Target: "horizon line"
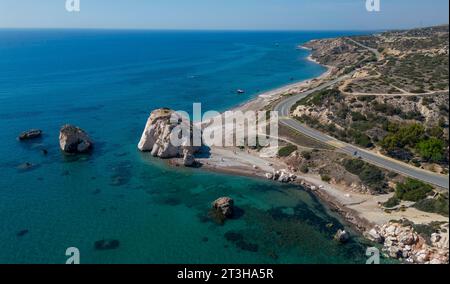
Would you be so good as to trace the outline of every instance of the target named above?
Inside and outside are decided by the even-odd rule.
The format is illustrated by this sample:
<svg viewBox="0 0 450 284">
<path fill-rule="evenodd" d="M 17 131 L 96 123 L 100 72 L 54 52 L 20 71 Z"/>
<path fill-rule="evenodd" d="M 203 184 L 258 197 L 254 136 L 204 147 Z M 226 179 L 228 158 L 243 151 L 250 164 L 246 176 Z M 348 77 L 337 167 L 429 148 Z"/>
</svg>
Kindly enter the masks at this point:
<svg viewBox="0 0 450 284">
<path fill-rule="evenodd" d="M 147 28 L 125 27 L 124 28 L 118 27 L 43 27 L 45 26 L 39 27 L 32 27 L 28 26 L 20 27 L 8 27 L 0 26 L 0 29 L 94 29 L 117 30 L 172 30 L 234 30 L 238 31 L 241 30 L 247 30 L 256 31 L 260 30 L 264 31 L 267 30 L 288 31 L 292 31 L 315 30 L 329 30 L 327 29 L 268 29 L 258 28 L 254 29 L 248 28 L 250 29 L 226 28 L 191 28 L 193 29 L 187 28 Z M 370 30 L 368 29 L 339 29 L 342 30 Z"/>
<path fill-rule="evenodd" d="M 89 30 L 122 31 L 201 31 L 214 31 L 237 32 L 241 31 L 246 32 L 266 32 L 270 31 L 277 32 L 303 32 L 307 31 L 314 32 L 324 32 L 328 31 L 335 32 L 349 31 L 366 32 L 393 31 L 391 30 L 408 30 L 422 28 L 427 28 L 445 26 L 450 24 L 448 23 L 439 24 L 426 26 L 418 26 L 406 28 L 389 28 L 367 29 L 322 29 L 324 28 L 316 29 L 264 29 L 258 28 L 254 29 L 220 28 L 215 29 L 203 28 L 191 28 L 193 29 L 185 28 L 141 28 L 131 27 L 127 28 L 115 27 L 30 27 L 26 26 L 22 27 L 1 27 L 0 25 L 0 30 Z"/>
</svg>

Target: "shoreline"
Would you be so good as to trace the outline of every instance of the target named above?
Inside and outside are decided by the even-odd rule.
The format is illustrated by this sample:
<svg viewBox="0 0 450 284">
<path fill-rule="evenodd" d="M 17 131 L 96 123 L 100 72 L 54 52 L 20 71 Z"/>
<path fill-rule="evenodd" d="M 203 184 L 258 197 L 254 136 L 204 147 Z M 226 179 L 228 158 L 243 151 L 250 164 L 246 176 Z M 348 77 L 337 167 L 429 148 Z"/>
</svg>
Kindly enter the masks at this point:
<svg viewBox="0 0 450 284">
<path fill-rule="evenodd" d="M 418 246 L 415 251 L 408 253 L 408 261 L 415 262 L 411 255 L 416 257 L 422 253 L 421 249 L 426 250 L 435 261 L 441 261 L 440 255 L 445 252 L 438 242 L 448 240 L 448 218 L 438 214 L 420 211 L 405 203 L 397 209 L 384 208 L 383 205 L 394 196 L 393 192 L 377 195 L 373 194 L 359 178 L 352 177 L 349 172 L 339 168 L 341 161 L 349 157 L 321 145 L 306 135 L 281 128 L 281 133 L 276 137 L 269 135 L 270 139 L 275 139 L 283 145 L 298 146 L 287 156 L 280 156 L 278 152 L 280 148 L 278 144 L 262 147 L 216 146 L 210 146 L 208 150 L 195 158 L 194 164 L 196 168 L 211 172 L 268 180 L 275 183 L 291 184 L 309 193 L 322 203 L 326 212 L 335 216 L 348 232 L 353 232 L 355 237 L 378 243 L 383 242 L 383 251 L 389 250 L 389 256 L 396 258 L 397 254 L 390 251 L 398 248 L 386 240 L 386 228 L 392 229 L 393 224 L 414 224 L 400 229 L 399 234 L 404 230 L 415 233 L 415 225 L 422 225 L 433 229 L 436 223 L 440 224 L 439 235 L 435 234 L 437 242 L 433 243 L 431 247 L 425 244 L 424 239 L 432 236 L 416 237 Z M 226 120 L 227 125 L 223 125 L 223 115 L 229 111 L 243 113 L 250 111 L 264 111 L 267 118 L 267 112 L 276 109 L 275 105 L 284 100 L 291 102 L 298 97 L 305 96 L 316 90 L 335 84 L 339 79 L 338 75 L 342 68 L 320 64 L 313 56 L 313 52 L 303 59 L 320 65 L 327 70 L 315 77 L 262 92 L 242 103 L 223 112 L 195 126 L 201 128 L 209 126 L 212 121 L 221 121 L 219 125 L 214 125 L 214 132 L 220 130 L 222 137 L 226 141 L 235 141 L 235 135 L 248 135 L 244 122 L 238 122 L 245 127 L 236 128 L 239 133 L 223 131 L 226 129 L 234 129 L 234 121 Z M 317 154 L 311 163 L 305 164 L 301 155 L 302 151 L 312 151 Z M 177 167 L 188 166 L 186 153 L 183 159 L 179 157 L 169 161 L 170 164 Z M 321 169 L 331 166 L 328 170 L 337 172 L 337 177 L 326 179 Z M 395 181 L 391 179 L 389 188 L 395 188 Z M 442 262 L 448 262 L 448 254 L 443 258 Z M 282 113 L 289 116 L 289 112 L 285 108 Z M 343 175 L 350 175 L 346 178 L 339 178 Z M 306 172 L 298 167 L 306 167 Z M 312 167 L 312 171 L 307 168 Z"/>
<path fill-rule="evenodd" d="M 397 212 L 386 214 L 379 205 L 387 201 L 393 195 L 376 196 L 354 193 L 349 186 L 329 184 L 322 181 L 320 177 L 307 174 L 298 174 L 298 180 L 292 183 L 311 193 L 323 202 L 331 212 L 336 212 L 349 227 L 363 236 L 377 225 L 382 225 L 393 219 L 401 219 L 406 218 L 424 224 L 437 220 L 442 221 L 447 219 L 440 215 L 411 210 L 407 213 Z M 233 147 L 211 147 L 211 157 L 197 159 L 203 165 L 201 169 L 213 172 L 268 180 L 265 174 L 287 169 L 287 165 L 278 157 L 270 158 L 261 156 L 259 152 L 252 150 L 243 150 Z M 326 71 L 319 76 L 294 83 L 260 93 L 256 97 L 227 110 L 236 111 L 261 110 L 292 92 L 300 92 L 311 88 L 315 85 L 331 79 L 335 67 L 319 64 L 310 53 L 306 60 L 325 67 Z"/>
<path fill-rule="evenodd" d="M 213 147 L 211 150 L 211 157 L 203 159 L 198 159 L 202 164 L 201 169 L 212 172 L 267 180 L 265 173 L 286 169 L 286 165 L 278 158 L 261 158 L 258 153 L 246 152 L 238 151 L 232 147 L 226 148 L 221 148 Z M 304 190 L 311 193 L 317 198 L 332 212 L 336 213 L 346 225 L 363 236 L 365 232 L 373 228 L 376 224 L 360 216 L 358 212 L 342 204 L 338 199 L 328 192 L 319 190 L 325 188 L 324 184 L 316 177 L 303 175 L 298 177 L 298 180 L 292 184 L 300 187 Z M 274 89 L 262 92 L 255 97 L 249 100 L 227 110 L 228 111 L 237 111 L 260 110 L 265 107 L 287 95 L 291 92 L 298 92 L 312 88 L 312 84 L 321 84 L 325 81 L 331 79 L 335 67 L 320 64 L 311 53 L 304 59 L 327 69 L 323 73 L 315 77 L 279 87 Z M 304 47 L 300 45 L 298 48 L 311 51 L 312 49 Z M 268 168 L 264 171 L 263 162 Z M 249 158 L 250 154 L 254 158 Z M 257 162 L 258 158 L 262 161 Z"/>
</svg>

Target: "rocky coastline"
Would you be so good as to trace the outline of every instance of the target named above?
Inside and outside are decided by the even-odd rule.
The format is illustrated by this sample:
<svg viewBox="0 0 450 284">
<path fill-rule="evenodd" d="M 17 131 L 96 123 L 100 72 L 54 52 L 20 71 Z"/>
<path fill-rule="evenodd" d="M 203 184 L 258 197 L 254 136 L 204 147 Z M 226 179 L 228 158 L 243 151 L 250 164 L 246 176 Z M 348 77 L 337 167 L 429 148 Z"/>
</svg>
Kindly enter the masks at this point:
<svg viewBox="0 0 450 284">
<path fill-rule="evenodd" d="M 323 202 L 327 204 L 329 209 L 339 215 L 355 231 L 371 241 L 383 245 L 383 251 L 386 257 L 394 258 L 407 263 L 433 264 L 448 263 L 448 230 L 444 228 L 437 229 L 428 236 L 418 233 L 415 228 L 404 219 L 399 217 L 399 221 L 393 221 L 379 206 L 379 198 L 367 192 L 359 194 L 357 201 L 352 201 L 356 190 L 345 185 L 332 184 L 330 189 L 330 183 L 325 183 L 315 176 L 299 174 L 297 170 L 292 170 L 282 159 L 262 157 L 257 151 L 240 151 L 235 148 L 229 149 L 213 147 L 208 158 L 195 158 L 195 154 L 199 149 L 182 145 L 174 148 L 168 145 L 171 130 L 180 125 L 180 120 L 175 119 L 175 124 L 171 123 L 169 118 L 173 115 L 173 111 L 166 109 L 152 111 L 138 147 L 141 151 L 150 152 L 153 156 L 177 161 L 171 164 L 189 166 L 200 162 L 206 170 L 238 175 L 262 178 L 282 183 L 291 183 L 296 184 L 315 195 Z M 303 82 L 293 84 L 262 94 L 256 98 L 233 109 L 242 111 L 266 109 L 286 95 L 308 89 L 330 80 L 340 72 L 340 68 L 325 65 L 329 71 L 317 78 Z M 352 205 L 370 202 L 376 204 L 376 208 L 366 214 L 362 214 L 366 209 L 357 208 Z M 344 243 L 351 237 L 347 231 L 337 231 L 336 236 L 337 241 Z M 418 221 L 420 226 L 427 219 L 413 214 L 409 214 L 413 222 Z M 317 63 L 319 60 L 313 54 L 308 59 Z M 191 124 L 183 127 L 192 127 Z"/>
</svg>

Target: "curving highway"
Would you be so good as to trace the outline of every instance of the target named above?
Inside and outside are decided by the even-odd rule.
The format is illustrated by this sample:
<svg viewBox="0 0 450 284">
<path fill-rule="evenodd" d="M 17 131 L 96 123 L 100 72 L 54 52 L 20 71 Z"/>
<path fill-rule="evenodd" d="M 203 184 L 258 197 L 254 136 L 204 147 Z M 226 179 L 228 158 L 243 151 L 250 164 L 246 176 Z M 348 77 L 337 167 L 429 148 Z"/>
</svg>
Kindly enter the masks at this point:
<svg viewBox="0 0 450 284">
<path fill-rule="evenodd" d="M 346 75 L 325 83 L 315 88 L 287 98 L 274 107 L 274 111 L 279 111 L 280 123 L 316 140 L 331 146 L 337 149 L 337 151 L 359 158 L 369 163 L 384 169 L 398 173 L 402 175 L 417 179 L 422 181 L 449 190 L 449 177 L 447 176 L 437 174 L 411 166 L 388 157 L 374 153 L 350 144 L 338 140 L 319 131 L 309 128 L 298 121 L 290 117 L 290 111 L 297 102 L 302 99 L 317 91 L 325 89 L 353 75 L 355 71 Z"/>
</svg>

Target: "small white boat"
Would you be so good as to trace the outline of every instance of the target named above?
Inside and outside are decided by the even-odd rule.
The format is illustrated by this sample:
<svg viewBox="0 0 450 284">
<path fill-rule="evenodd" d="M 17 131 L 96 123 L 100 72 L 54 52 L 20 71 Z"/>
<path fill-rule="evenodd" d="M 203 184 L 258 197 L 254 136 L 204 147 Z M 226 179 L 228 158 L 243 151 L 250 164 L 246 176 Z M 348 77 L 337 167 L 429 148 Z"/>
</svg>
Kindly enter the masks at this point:
<svg viewBox="0 0 450 284">
<path fill-rule="evenodd" d="M 239 88 L 236 92 L 239 94 L 243 94 L 246 92 L 244 90 L 240 89 Z"/>
</svg>

